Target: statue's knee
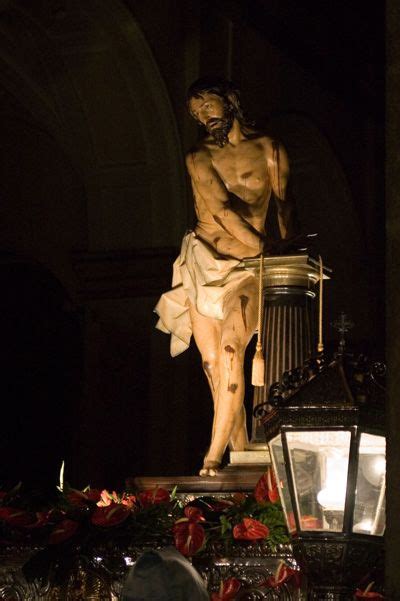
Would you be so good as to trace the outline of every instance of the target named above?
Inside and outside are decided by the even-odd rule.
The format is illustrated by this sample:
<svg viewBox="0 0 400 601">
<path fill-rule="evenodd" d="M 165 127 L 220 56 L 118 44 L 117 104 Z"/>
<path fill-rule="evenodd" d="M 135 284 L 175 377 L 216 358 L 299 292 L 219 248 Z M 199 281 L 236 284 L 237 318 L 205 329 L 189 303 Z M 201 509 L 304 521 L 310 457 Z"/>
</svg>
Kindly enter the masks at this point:
<svg viewBox="0 0 400 601">
<path fill-rule="evenodd" d="M 202 356 L 202 366 L 204 371 L 208 377 L 212 377 L 213 374 L 215 374 L 217 367 L 217 360 L 215 356 L 212 355 Z"/>
</svg>

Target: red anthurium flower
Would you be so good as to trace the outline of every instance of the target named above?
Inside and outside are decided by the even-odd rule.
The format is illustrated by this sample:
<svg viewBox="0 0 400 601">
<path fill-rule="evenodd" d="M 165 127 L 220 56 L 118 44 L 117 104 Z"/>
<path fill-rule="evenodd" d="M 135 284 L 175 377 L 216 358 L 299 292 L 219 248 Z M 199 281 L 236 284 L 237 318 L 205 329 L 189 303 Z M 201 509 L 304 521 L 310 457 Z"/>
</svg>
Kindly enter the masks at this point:
<svg viewBox="0 0 400 601">
<path fill-rule="evenodd" d="M 241 587 L 241 583 L 238 579 L 234 578 L 229 578 L 231 579 L 226 580 L 221 583 L 220 589 L 218 593 L 214 592 L 211 596 L 211 601 L 234 601 L 235 598 L 238 592 Z"/>
<path fill-rule="evenodd" d="M 250 518 L 244 518 L 242 522 L 233 527 L 233 535 L 236 540 L 254 540 L 266 538 L 269 534 L 269 528 L 257 520 Z"/>
<path fill-rule="evenodd" d="M 0 507 L 0 520 L 4 521 L 9 525 L 15 527 L 24 527 L 35 522 L 35 515 L 24 510 L 18 508 L 8 507 Z"/>
<path fill-rule="evenodd" d="M 264 503 L 268 501 L 272 503 L 275 503 L 279 501 L 279 491 L 274 472 L 270 466 L 267 471 L 262 475 L 257 484 L 254 491 L 254 496 L 258 503 Z"/>
<path fill-rule="evenodd" d="M 119 524 L 126 520 L 131 513 L 130 509 L 125 505 L 112 502 L 110 505 L 106 506 L 97 507 L 91 516 L 91 520 L 93 524 L 97 526 L 108 527 L 114 526 Z"/>
<path fill-rule="evenodd" d="M 194 522 L 205 521 L 205 519 L 200 508 L 190 506 L 186 506 L 184 509 L 184 513 L 187 519 Z M 185 518 L 180 518 L 182 519 L 177 522 L 185 520 Z"/>
<path fill-rule="evenodd" d="M 243 504 L 247 497 L 245 493 L 239 492 L 234 493 L 234 494 L 232 498 L 233 502 L 235 505 L 239 505 Z"/>
<path fill-rule="evenodd" d="M 113 503 L 118 503 L 119 501 L 117 493 L 114 490 L 111 494 L 105 489 L 101 491 L 100 496 L 100 500 L 98 500 L 97 505 L 100 507 L 105 507 L 110 505 Z"/>
<path fill-rule="evenodd" d="M 100 500 L 101 496 L 101 491 L 97 489 L 89 489 L 84 493 L 89 501 L 92 501 L 97 503 Z"/>
<path fill-rule="evenodd" d="M 170 501 L 170 495 L 168 491 L 162 488 L 154 488 L 156 489 L 144 491 L 139 494 L 139 500 L 142 506 L 142 507 L 146 508 L 153 505 Z"/>
<path fill-rule="evenodd" d="M 294 514 L 292 511 L 287 514 L 288 526 L 291 531 L 296 529 L 296 526 Z"/>
<path fill-rule="evenodd" d="M 195 554 L 203 545 L 205 538 L 204 528 L 196 521 L 183 518 L 182 521 L 176 522 L 173 528 L 174 541 L 177 549 L 182 555 L 191 556 Z"/>
<path fill-rule="evenodd" d="M 198 522 L 205 520 L 200 509 L 196 507 L 186 506 L 184 510 L 185 517 L 181 518 L 175 522 L 172 530 L 174 535 L 175 546 L 184 556 L 191 556 L 201 548 L 205 539 L 205 534 L 204 529 Z"/>
<path fill-rule="evenodd" d="M 73 520 L 65 519 L 57 524 L 51 533 L 49 537 L 48 544 L 58 544 L 67 540 L 73 536 L 79 527 L 79 523 Z"/>
<path fill-rule="evenodd" d="M 126 506 L 130 509 L 134 509 L 136 506 L 136 497 L 133 495 L 129 495 L 125 493 L 124 493 L 121 499 L 121 503 Z"/>
<path fill-rule="evenodd" d="M 267 476 L 266 478 L 267 472 L 265 472 L 258 481 L 254 490 L 254 496 L 257 502 L 259 503 L 263 503 L 267 501 L 268 499 L 268 491 Z"/>
<path fill-rule="evenodd" d="M 298 588 L 300 587 L 300 583 L 301 577 L 299 572 L 287 566 L 284 562 L 280 562 L 278 568 L 273 576 L 269 577 L 266 581 L 266 585 L 273 588 L 278 588 L 289 580 L 292 580 L 293 584 Z"/>
<path fill-rule="evenodd" d="M 75 489 L 70 489 L 66 496 L 69 502 L 73 505 L 78 507 L 82 507 L 88 504 L 88 502 L 95 502 L 99 501 L 101 494 L 99 490 L 95 489 L 91 489 L 86 491 L 82 491 Z"/>
</svg>

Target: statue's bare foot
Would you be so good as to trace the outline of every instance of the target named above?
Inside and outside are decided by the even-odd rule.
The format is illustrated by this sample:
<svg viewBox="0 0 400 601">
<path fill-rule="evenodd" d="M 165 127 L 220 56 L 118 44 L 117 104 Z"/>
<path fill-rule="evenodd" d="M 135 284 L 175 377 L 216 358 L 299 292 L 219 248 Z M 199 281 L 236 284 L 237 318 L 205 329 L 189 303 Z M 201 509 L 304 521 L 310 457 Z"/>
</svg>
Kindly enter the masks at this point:
<svg viewBox="0 0 400 601">
<path fill-rule="evenodd" d="M 217 474 L 219 470 L 221 464 L 217 461 L 205 460 L 202 468 L 199 472 L 200 477 L 215 477 Z"/>
</svg>

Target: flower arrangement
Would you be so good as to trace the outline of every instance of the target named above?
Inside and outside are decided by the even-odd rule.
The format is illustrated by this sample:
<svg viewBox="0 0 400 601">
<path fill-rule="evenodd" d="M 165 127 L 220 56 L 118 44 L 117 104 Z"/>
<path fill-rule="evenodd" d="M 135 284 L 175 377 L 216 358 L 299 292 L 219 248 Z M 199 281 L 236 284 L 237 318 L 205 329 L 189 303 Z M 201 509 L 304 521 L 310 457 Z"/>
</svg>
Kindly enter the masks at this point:
<svg viewBox="0 0 400 601">
<path fill-rule="evenodd" d="M 210 496 L 197 498 L 185 504 L 180 500 L 175 489 L 171 492 L 160 488 L 134 493 L 91 489 L 77 490 L 62 482 L 51 498 L 24 493 L 21 484 L 9 491 L 0 491 L 0 541 L 4 544 L 27 544 L 41 549 L 24 566 L 25 577 L 32 579 L 40 573 L 45 577 L 45 571 L 53 568 L 58 556 L 66 557 L 79 547 L 79 553 L 89 557 L 94 548 L 110 544 L 119 547 L 174 544 L 183 555 L 190 557 L 211 552 L 215 545 L 223 545 L 224 552 L 228 554 L 233 545 L 250 544 L 254 541 L 263 541 L 273 550 L 278 545 L 289 541 L 276 483 L 270 468 L 259 481 L 253 494 L 237 493 L 223 500 Z M 218 598 L 225 599 L 233 586 L 231 582 L 226 592 L 222 591 Z"/>
<path fill-rule="evenodd" d="M 0 491 L 0 534 L 3 542 L 32 542 L 41 545 L 55 545 L 68 542 L 95 542 L 112 535 L 121 540 L 134 540 L 137 545 L 156 537 L 172 543 L 187 557 L 206 550 L 209 545 L 216 541 L 223 541 L 227 546 L 238 541 L 265 540 L 272 549 L 279 544 L 289 541 L 274 477 L 270 468 L 259 481 L 252 495 L 237 493 L 223 500 L 212 497 L 200 497 L 186 504 L 180 502 L 175 489 L 171 492 L 158 488 L 133 494 L 129 492 L 118 493 L 88 488 L 81 491 L 64 485 L 51 500 L 24 494 L 21 484 L 8 492 Z"/>
</svg>

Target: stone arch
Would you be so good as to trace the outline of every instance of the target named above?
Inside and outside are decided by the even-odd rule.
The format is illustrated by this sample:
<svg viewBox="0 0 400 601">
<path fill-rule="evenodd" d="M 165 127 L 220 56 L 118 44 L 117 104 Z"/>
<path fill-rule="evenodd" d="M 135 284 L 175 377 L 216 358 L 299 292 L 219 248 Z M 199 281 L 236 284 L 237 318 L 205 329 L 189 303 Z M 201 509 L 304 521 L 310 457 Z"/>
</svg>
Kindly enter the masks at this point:
<svg viewBox="0 0 400 601">
<path fill-rule="evenodd" d="M 84 188 L 86 205 L 86 236 L 82 237 L 80 248 L 88 251 L 128 250 L 149 246 L 176 246 L 186 223 L 185 186 L 182 153 L 176 122 L 164 83 L 146 40 L 130 12 L 117 0 L 89 0 L 84 3 L 68 0 L 63 7 L 55 8 L 51 2 L 29 4 L 20 0 L 15 0 L 4 7 L 0 24 L 0 84 L 8 96 L 14 98 L 39 129 L 44 129 L 60 148 L 80 179 Z"/>
</svg>

